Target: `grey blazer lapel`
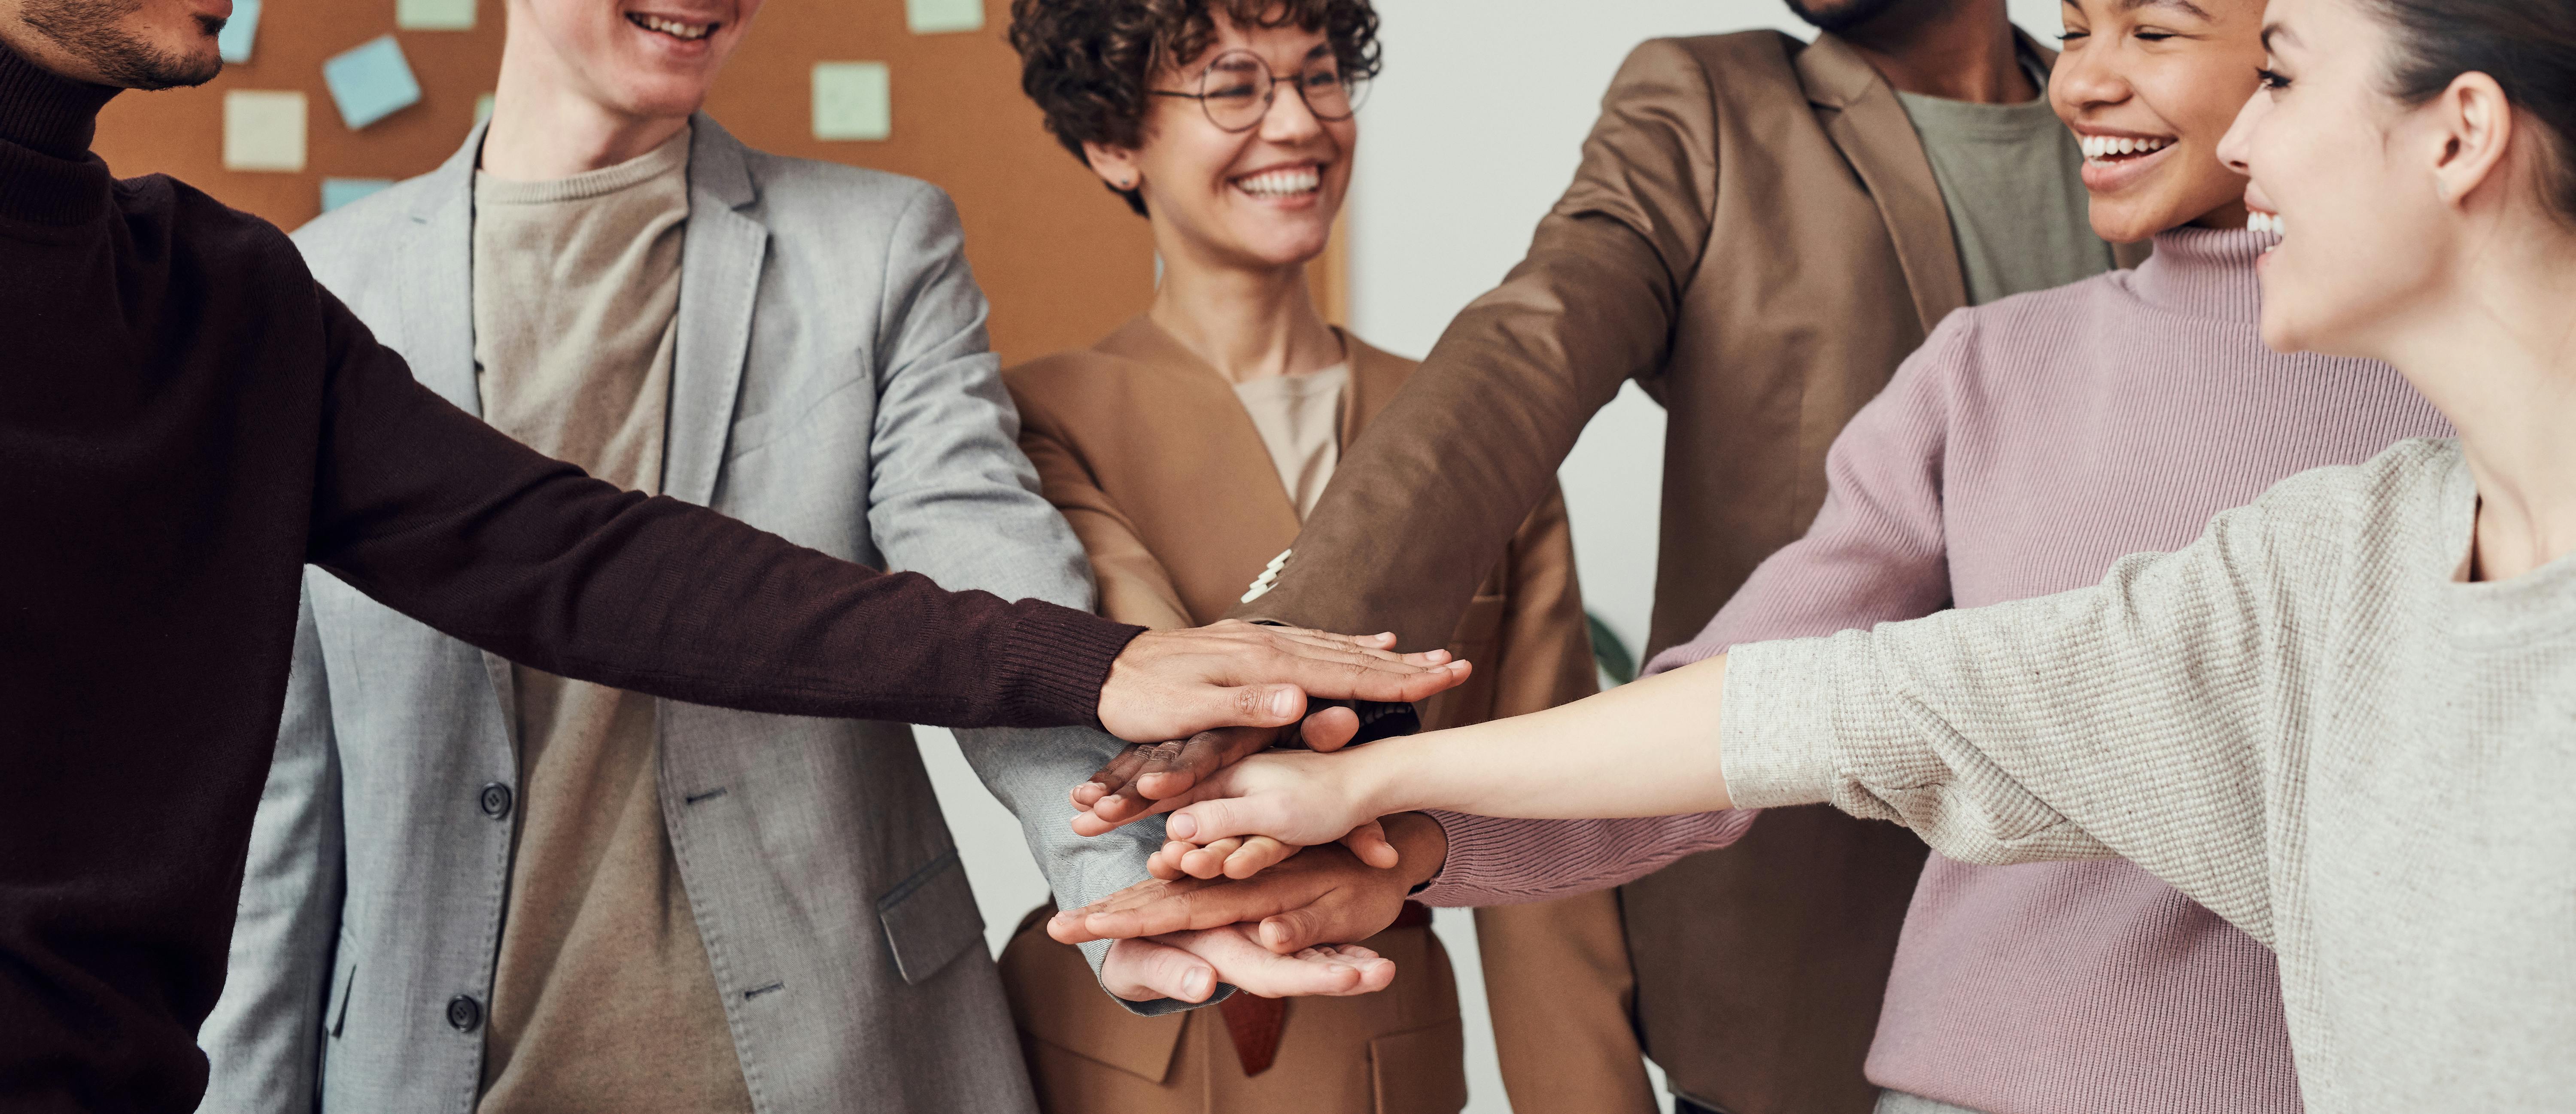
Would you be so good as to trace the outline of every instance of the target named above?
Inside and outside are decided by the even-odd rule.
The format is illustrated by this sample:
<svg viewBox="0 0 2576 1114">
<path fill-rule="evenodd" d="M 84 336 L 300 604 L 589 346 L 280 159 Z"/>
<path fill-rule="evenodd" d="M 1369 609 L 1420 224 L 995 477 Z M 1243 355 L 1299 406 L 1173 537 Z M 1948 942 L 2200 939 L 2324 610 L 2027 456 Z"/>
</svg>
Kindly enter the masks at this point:
<svg viewBox="0 0 2576 1114">
<path fill-rule="evenodd" d="M 417 380 L 467 412 L 481 416 L 473 355 L 471 265 L 473 179 L 485 125 L 476 125 L 461 148 L 429 176 L 436 187 L 421 192 L 411 212 L 410 243 L 387 246 L 409 261 L 401 271 L 402 351 Z"/>
<path fill-rule="evenodd" d="M 422 192 L 411 213 L 410 243 L 394 248 L 412 263 L 401 268 L 402 351 L 417 380 L 465 411 L 482 417 L 475 362 L 471 286 L 473 182 L 486 125 L 478 123 L 459 150 L 430 175 L 436 187 Z M 513 663 L 486 650 L 481 654 L 502 714 L 500 718 L 513 754 L 519 746 Z"/>
<path fill-rule="evenodd" d="M 744 146 L 702 112 L 694 117 L 690 165 L 690 215 L 684 236 L 681 285 L 669 425 L 666 435 L 663 493 L 688 502 L 704 504 L 712 499 L 746 359 L 768 236 L 765 224 L 741 211 L 757 200 L 757 189 L 748 173 Z"/>
</svg>

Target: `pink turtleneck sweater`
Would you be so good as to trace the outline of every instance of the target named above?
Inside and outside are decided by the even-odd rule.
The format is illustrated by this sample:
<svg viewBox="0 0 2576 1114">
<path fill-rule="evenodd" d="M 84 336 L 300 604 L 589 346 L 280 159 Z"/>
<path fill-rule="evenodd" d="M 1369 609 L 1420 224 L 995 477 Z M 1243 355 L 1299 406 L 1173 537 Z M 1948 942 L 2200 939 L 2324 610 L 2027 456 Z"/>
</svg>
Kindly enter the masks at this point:
<svg viewBox="0 0 2576 1114">
<path fill-rule="evenodd" d="M 2271 239 L 2261 233 L 2188 229 L 2160 235 L 2145 266 L 1953 313 L 1838 438 L 1828 458 L 1829 496 L 1808 535 L 1768 559 L 1696 640 L 1657 657 L 1656 672 L 1703 659 L 1740 643 L 1817 635 L 2093 585 L 2121 555 L 2187 546 L 2215 512 L 2245 503 L 2290 474 L 2324 465 L 2361 463 L 2400 438 L 2447 435 L 2449 427 L 2392 369 L 2378 363 L 2269 351 L 2259 342 L 2256 255 Z M 1901 939 L 1867 1072 L 1877 1085 L 1994 1114 L 2280 1114 L 2300 1109 L 2273 954 L 2199 905 L 2123 860 L 1976 867 L 1933 855 L 1919 884 Z M 1733 843 L 1758 814 L 1725 812 L 1644 820 L 1546 822 L 1440 814 L 1452 844 L 1442 875 L 1421 899 L 1442 906 L 1534 900 L 1629 881 L 1684 855 Z"/>
</svg>

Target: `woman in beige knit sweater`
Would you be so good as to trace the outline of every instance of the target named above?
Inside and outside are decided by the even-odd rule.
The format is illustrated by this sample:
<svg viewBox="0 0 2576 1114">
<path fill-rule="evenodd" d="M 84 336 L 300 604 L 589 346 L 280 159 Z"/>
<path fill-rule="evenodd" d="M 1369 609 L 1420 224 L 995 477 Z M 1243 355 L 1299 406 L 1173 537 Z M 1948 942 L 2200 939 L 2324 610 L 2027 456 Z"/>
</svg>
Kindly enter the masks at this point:
<svg viewBox="0 0 2576 1114">
<path fill-rule="evenodd" d="M 2315 1111 L 2561 1109 L 2576 1090 L 2576 885 L 2576 812 L 2563 804 L 2576 764 L 2576 336 L 2565 307 L 2576 303 L 2576 11 L 2559 0 L 2274 0 L 2267 15 L 2268 70 L 2220 153 L 2250 174 L 2254 224 L 2286 235 L 2264 262 L 2263 336 L 2273 346 L 2389 360 L 2456 425 L 2458 440 L 2403 442 L 2366 465 L 2306 472 L 2219 519 L 2187 550 L 2127 558 L 2096 588 L 1813 640 L 1758 644 L 1557 710 L 1330 755 L 1258 756 L 1186 796 L 1170 832 L 1197 843 L 1246 833 L 1311 844 L 1382 813 L 1427 807 L 1523 817 L 1649 816 L 1820 802 L 1911 826 L 1947 855 L 1977 863 L 2125 855 L 2276 949 L 2305 1103 Z"/>
</svg>

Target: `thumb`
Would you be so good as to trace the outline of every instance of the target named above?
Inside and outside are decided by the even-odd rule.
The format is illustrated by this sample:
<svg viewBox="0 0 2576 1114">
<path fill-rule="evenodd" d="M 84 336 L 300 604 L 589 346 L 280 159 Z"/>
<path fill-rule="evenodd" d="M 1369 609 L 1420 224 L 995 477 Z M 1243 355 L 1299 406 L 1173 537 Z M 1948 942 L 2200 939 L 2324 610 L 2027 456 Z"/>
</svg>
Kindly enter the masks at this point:
<svg viewBox="0 0 2576 1114">
<path fill-rule="evenodd" d="M 1159 998 L 1170 998 L 1193 1003 L 1203 1001 L 1213 993 L 1217 974 L 1211 964 L 1183 950 L 1144 939 L 1124 939 L 1114 944 L 1105 958 L 1100 971 L 1102 986 L 1115 996 L 1130 1001 L 1148 1001 Z"/>
<path fill-rule="evenodd" d="M 1320 939 L 1324 923 L 1324 916 L 1311 905 L 1265 918 L 1260 924 L 1257 934 L 1263 946 L 1274 954 L 1288 955 L 1325 942 Z"/>
<path fill-rule="evenodd" d="M 1269 810 L 1253 804 L 1243 797 L 1199 801 L 1173 812 L 1167 821 L 1166 832 L 1169 838 L 1203 845 L 1232 836 L 1272 834 L 1260 822 Z"/>
</svg>

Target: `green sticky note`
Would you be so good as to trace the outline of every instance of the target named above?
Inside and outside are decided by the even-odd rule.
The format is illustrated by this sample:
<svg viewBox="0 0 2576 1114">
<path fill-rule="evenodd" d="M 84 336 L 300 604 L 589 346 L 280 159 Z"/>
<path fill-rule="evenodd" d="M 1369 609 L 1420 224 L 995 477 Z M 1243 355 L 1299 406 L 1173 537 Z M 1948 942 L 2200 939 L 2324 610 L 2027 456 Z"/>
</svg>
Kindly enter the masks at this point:
<svg viewBox="0 0 2576 1114">
<path fill-rule="evenodd" d="M 305 168 L 308 107 L 305 94 L 298 91 L 229 90 L 224 96 L 224 164 L 227 169 L 249 171 L 300 172 Z"/>
<path fill-rule="evenodd" d="M 984 0 L 906 0 L 908 26 L 913 33 L 922 34 L 974 31 L 984 26 Z"/>
<path fill-rule="evenodd" d="M 396 24 L 400 30 L 470 30 L 475 26 L 476 0 L 396 0 Z"/>
<path fill-rule="evenodd" d="M 483 93 L 476 98 L 474 113 L 474 123 L 480 125 L 489 119 L 493 111 L 495 100 L 495 93 Z"/>
<path fill-rule="evenodd" d="M 824 62 L 816 64 L 813 71 L 813 129 L 817 140 L 884 140 L 891 135 L 890 68 L 880 62 Z"/>
</svg>

